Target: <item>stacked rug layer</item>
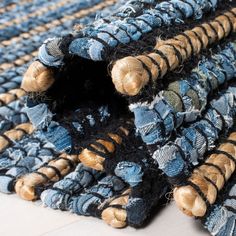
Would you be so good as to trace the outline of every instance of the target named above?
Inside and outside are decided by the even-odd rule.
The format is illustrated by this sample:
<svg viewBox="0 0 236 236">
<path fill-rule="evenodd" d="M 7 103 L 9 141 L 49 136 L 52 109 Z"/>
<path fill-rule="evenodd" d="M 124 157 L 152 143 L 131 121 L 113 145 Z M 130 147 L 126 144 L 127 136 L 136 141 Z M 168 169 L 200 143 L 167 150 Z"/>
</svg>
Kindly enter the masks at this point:
<svg viewBox="0 0 236 236">
<path fill-rule="evenodd" d="M 0 191 L 4 193 L 15 193 L 23 199 L 31 201 L 40 199 L 45 206 L 82 215 L 100 218 L 113 227 L 120 228 L 127 226 L 142 227 L 163 204 L 168 202 L 167 195 L 173 192 L 173 197 L 177 205 L 185 214 L 196 217 L 212 235 L 230 236 L 236 235 L 236 209 L 235 204 L 236 188 L 236 136 L 235 129 L 236 107 L 236 84 L 234 80 L 236 75 L 236 5 L 234 1 L 226 0 L 171 0 L 167 1 L 151 0 L 134 0 L 130 1 L 116 0 L 67 0 L 41 1 L 28 0 L 19 2 L 15 1 L 4 1 L 0 5 L 0 93 Z"/>
</svg>

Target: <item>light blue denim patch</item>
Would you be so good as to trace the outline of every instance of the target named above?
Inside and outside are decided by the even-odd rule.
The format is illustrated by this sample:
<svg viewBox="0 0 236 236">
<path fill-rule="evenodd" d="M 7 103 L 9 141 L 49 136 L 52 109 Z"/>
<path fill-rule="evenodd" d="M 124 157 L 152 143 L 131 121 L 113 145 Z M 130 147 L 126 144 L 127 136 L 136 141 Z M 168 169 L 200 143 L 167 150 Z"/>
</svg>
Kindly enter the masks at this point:
<svg viewBox="0 0 236 236">
<path fill-rule="evenodd" d="M 89 208 L 93 207 L 97 208 L 104 200 L 112 197 L 124 190 L 126 186 L 120 179 L 115 176 L 106 176 L 95 185 L 88 189 L 83 193 L 81 195 L 72 197 L 70 203 L 70 210 L 74 213 L 78 214 L 79 215 L 84 215 L 88 216 L 89 215 L 96 214 L 96 212 L 93 212 L 89 211 Z"/>
<path fill-rule="evenodd" d="M 197 165 L 202 158 L 205 152 L 214 148 L 214 143 L 218 138 L 219 133 L 226 133 L 233 125 L 232 121 L 234 117 L 236 112 L 235 108 L 236 104 L 236 87 L 229 87 L 218 99 L 214 99 L 210 104 L 210 108 L 207 110 L 202 119 L 193 124 L 189 128 L 184 128 L 180 131 L 179 136 L 174 143 L 169 143 L 157 149 L 153 154 L 153 159 L 158 163 L 159 167 L 167 176 L 172 177 L 177 176 L 182 173 L 188 173 L 189 169 L 192 165 Z M 223 125 L 225 125 L 222 131 Z M 222 117 L 224 120 L 223 122 Z"/>
<path fill-rule="evenodd" d="M 44 103 L 41 103 L 35 106 L 29 107 L 26 106 L 24 109 L 24 110 L 27 114 L 31 122 L 36 129 L 42 129 L 47 128 L 52 120 L 53 116 L 53 115 L 49 109 L 48 110 L 48 105 Z"/>
<path fill-rule="evenodd" d="M 69 206 L 70 198 L 74 196 L 75 194 L 77 195 L 86 188 L 90 187 L 90 186 L 93 182 L 98 180 L 103 174 L 103 172 L 97 171 L 90 168 L 86 167 L 82 164 L 78 164 L 78 165 L 75 170 L 66 176 L 61 180 L 55 183 L 52 188 L 48 188 L 47 190 L 43 191 L 41 195 L 41 199 L 44 205 L 51 208 L 56 209 L 65 210 L 69 210 Z"/>
<path fill-rule="evenodd" d="M 68 130 L 63 127 L 59 125 L 59 123 L 52 121 L 48 127 L 47 130 L 42 130 L 41 132 L 46 138 L 46 139 L 54 145 L 57 152 L 70 152 L 72 148 L 72 139 L 70 134 Z"/>
<path fill-rule="evenodd" d="M 137 185 L 142 182 L 142 177 L 144 173 L 143 172 L 142 167 L 138 164 L 133 162 L 127 161 L 122 161 L 118 163 L 114 171 L 115 175 L 119 177 L 127 183 L 132 187 L 136 186 Z"/>
</svg>

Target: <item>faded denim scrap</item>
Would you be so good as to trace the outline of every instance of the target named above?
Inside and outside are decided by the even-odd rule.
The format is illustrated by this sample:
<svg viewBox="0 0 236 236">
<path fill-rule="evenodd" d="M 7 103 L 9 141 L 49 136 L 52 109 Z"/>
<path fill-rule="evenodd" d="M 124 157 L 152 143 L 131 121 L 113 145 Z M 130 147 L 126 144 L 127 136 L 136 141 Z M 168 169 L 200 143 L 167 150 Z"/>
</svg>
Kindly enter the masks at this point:
<svg viewBox="0 0 236 236">
<path fill-rule="evenodd" d="M 124 19 L 118 19 L 112 16 L 107 18 L 109 22 L 105 21 L 95 22 L 93 25 L 89 26 L 82 30 L 77 38 L 71 42 L 69 49 L 70 53 L 89 59 L 97 61 L 106 59 L 105 51 L 110 50 L 120 44 L 127 44 L 133 41 L 139 40 L 144 34 L 149 32 L 158 27 L 171 25 L 175 23 L 182 24 L 184 23 L 184 19 L 192 17 L 196 19 L 201 19 L 204 13 L 214 10 L 217 6 L 218 0 L 212 0 L 208 1 L 204 0 L 197 0 L 199 1 L 187 0 L 183 1 L 179 0 L 171 0 L 158 3 L 154 8 L 148 9 L 144 9 L 141 15 L 134 17 L 128 17 Z M 95 38 L 103 40 L 108 45 L 105 45 Z"/>
<path fill-rule="evenodd" d="M 104 200 L 112 197 L 118 194 L 119 194 L 125 190 L 126 186 L 122 180 L 115 176 L 107 176 L 97 182 L 99 183 L 89 188 L 83 193 L 78 196 L 73 196 L 69 204 L 69 207 L 72 212 L 77 214 L 80 215 L 91 216 L 95 216 L 99 214 L 96 209 Z"/>
<path fill-rule="evenodd" d="M 103 173 L 92 169 L 87 167 L 82 164 L 78 164 L 78 165 L 75 170 L 66 176 L 61 180 L 55 183 L 52 187 L 53 188 L 49 188 L 42 192 L 41 197 L 42 202 L 48 207 L 55 209 L 65 210 L 69 210 L 69 204 L 71 197 L 80 193 L 86 188 L 90 187 L 93 183 L 97 181 L 103 174 Z"/>
<path fill-rule="evenodd" d="M 70 152 L 73 147 L 71 134 L 69 132 L 65 127 L 58 122 L 54 121 L 53 118 L 54 114 L 49 110 L 48 105 L 44 103 L 40 103 L 32 106 L 27 104 L 24 110 L 25 110 L 30 120 L 36 129 L 40 130 L 41 134 L 50 142 L 55 145 L 55 149 L 59 152 Z M 73 116 L 71 120 L 71 124 L 75 131 L 83 137 L 89 131 L 85 129 L 87 125 L 93 127 L 108 120 L 111 114 L 109 113 L 108 106 L 104 105 L 99 107 L 93 111 L 90 109 L 85 110 L 85 116 L 79 121 L 75 114 L 80 112 L 80 107 L 75 111 Z"/>
<path fill-rule="evenodd" d="M 39 132 L 35 132 L 31 135 L 27 136 L 18 142 L 17 142 L 11 147 L 7 149 L 1 154 L 0 159 L 0 192 L 6 193 L 10 193 L 14 191 L 14 183 L 17 178 L 38 169 L 44 164 L 48 162 L 56 156 L 56 152 L 53 150 L 54 146 L 46 141 Z"/>
<path fill-rule="evenodd" d="M 179 134 L 179 136 L 174 142 L 170 142 L 158 149 L 153 153 L 153 158 L 158 164 L 160 169 L 169 177 L 175 177 L 181 174 L 188 175 L 193 167 L 198 164 L 203 157 L 205 152 L 214 149 L 214 143 L 218 138 L 219 133 L 226 133 L 233 125 L 233 119 L 235 115 L 236 95 L 236 87 L 230 87 L 226 92 L 222 93 L 218 99 L 213 100 L 210 104 L 210 108 L 207 110 L 202 119 L 186 128 L 182 128 Z"/>
<path fill-rule="evenodd" d="M 3 133 L 8 130 L 13 128 L 14 127 L 19 124 L 28 122 L 29 120 L 27 115 L 24 111 L 23 109 L 24 107 L 24 98 L 20 98 L 20 99 L 13 101 L 10 103 L 6 105 L 0 106 L 0 133 Z"/>
</svg>

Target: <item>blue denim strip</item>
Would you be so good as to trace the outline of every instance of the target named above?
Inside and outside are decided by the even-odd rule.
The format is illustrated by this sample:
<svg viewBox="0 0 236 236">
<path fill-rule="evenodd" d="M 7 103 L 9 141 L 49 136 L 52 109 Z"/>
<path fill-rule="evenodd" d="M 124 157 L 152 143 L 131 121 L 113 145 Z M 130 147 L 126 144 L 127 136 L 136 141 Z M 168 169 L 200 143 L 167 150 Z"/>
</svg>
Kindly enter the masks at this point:
<svg viewBox="0 0 236 236">
<path fill-rule="evenodd" d="M 43 136 L 39 132 L 35 132 L 31 135 L 27 136 L 18 142 L 17 142 L 11 147 L 7 149 L 1 154 L 0 159 L 0 169 L 1 173 L 0 178 L 0 192 L 6 193 L 10 193 L 14 191 L 11 186 L 13 185 L 16 178 L 31 172 L 39 168 L 44 164 L 51 160 L 51 159 L 55 157 L 56 153 L 53 149 L 53 145 L 47 142 Z"/>
<path fill-rule="evenodd" d="M 25 123 L 29 121 L 27 114 L 24 111 L 24 97 L 21 98 L 10 103 L 6 105 L 2 106 L 0 106 L 0 133 L 3 133 L 8 130 L 13 128 L 17 125 L 23 123 Z"/>
<path fill-rule="evenodd" d="M 167 90 L 159 92 L 158 94 L 151 103 L 146 102 L 142 103 L 130 104 L 130 110 L 134 113 L 135 119 L 135 125 L 144 142 L 149 145 L 154 144 L 162 145 L 167 142 L 172 133 L 177 127 L 181 126 L 183 122 L 191 122 L 201 115 L 201 112 L 206 108 L 208 94 L 225 82 L 233 79 L 236 75 L 236 44 L 232 42 L 228 44 L 217 53 L 210 58 L 203 57 L 199 63 L 197 68 L 194 69 L 188 77 L 182 80 L 172 83 L 168 86 Z M 179 92 L 174 91 L 182 98 L 182 102 L 184 106 L 182 110 L 176 110 L 177 108 L 169 102 L 165 94 L 165 91 L 172 90 L 173 85 L 179 88 Z M 200 107 L 196 108 L 194 101 L 188 94 L 190 90 L 194 91 L 197 95 Z"/>
<path fill-rule="evenodd" d="M 61 126 L 60 125 L 59 123 L 52 121 L 51 120 L 49 127 L 48 125 L 47 130 L 42 130 L 40 131 L 42 135 L 46 138 L 48 142 L 52 143 L 55 147 L 54 147 L 57 152 L 70 152 L 72 149 L 72 139 L 70 134 L 68 130 Z"/>
<path fill-rule="evenodd" d="M 141 0 L 138 0 L 134 1 L 128 1 L 123 7 L 122 3 L 126 1 L 119 1 L 114 5 L 113 9 L 116 12 L 113 17 L 117 18 L 118 16 L 122 18 L 124 17 L 128 17 L 133 14 L 137 14 L 141 11 L 144 4 L 154 4 L 155 1 L 151 0 L 147 0 L 145 1 Z M 47 41 L 49 40 L 46 40 L 43 45 L 39 48 L 39 60 L 45 65 L 57 67 L 63 64 L 63 60 L 64 56 L 63 55 L 59 57 L 56 54 L 55 56 L 48 53 L 47 46 Z M 105 18 L 104 17 L 109 14 L 105 12 L 108 11 L 112 10 L 107 8 L 103 11 L 102 11 L 100 15 L 96 15 L 96 18 L 98 18 L 97 22 L 101 22 L 105 23 L 103 19 L 101 17 Z M 53 37 L 55 38 L 53 39 L 49 39 L 52 40 L 58 41 L 61 39 Z M 122 6 L 121 8 L 116 11 L 116 9 L 120 6 Z"/>
<path fill-rule="evenodd" d="M 236 234 L 236 212 L 235 214 L 236 206 L 236 199 L 234 199 L 236 196 L 236 185 L 233 185 L 228 194 L 224 195 L 224 199 L 221 200 L 224 202 L 214 204 L 212 209 L 209 215 L 206 219 L 204 223 L 204 227 L 207 228 L 212 235 L 221 236 L 235 236 Z"/>
<path fill-rule="evenodd" d="M 41 103 L 37 105 L 32 107 L 25 107 L 24 110 L 27 114 L 30 120 L 36 129 L 43 129 L 48 127 L 52 120 L 53 115 L 49 109 L 48 108 L 47 104 L 43 103 Z"/>
<path fill-rule="evenodd" d="M 104 200 L 112 197 L 120 193 L 124 190 L 126 186 L 120 179 L 115 176 L 106 176 L 95 185 L 88 189 L 83 193 L 78 196 L 75 196 L 71 198 L 69 205 L 70 210 L 74 213 L 78 214 L 79 215 L 84 215 L 88 216 L 94 214 L 95 216 L 96 212 L 92 212 L 88 210 L 92 208 L 94 209 L 98 207 Z"/>
<path fill-rule="evenodd" d="M 117 164 L 115 169 L 114 171 L 115 175 L 119 177 L 124 180 L 124 182 L 128 183 L 132 188 L 142 182 L 143 171 L 142 167 L 138 164 L 133 162 L 127 161 L 122 161 Z"/>
<path fill-rule="evenodd" d="M 55 146 L 55 149 L 59 152 L 69 152 L 73 149 L 72 139 L 71 135 L 67 129 L 63 127 L 60 123 L 53 120 L 53 115 L 49 109 L 48 110 L 48 105 L 44 103 L 41 103 L 34 106 L 27 106 L 23 109 L 27 114 L 31 122 L 36 129 L 39 130 L 44 137 Z M 105 105 L 95 109 L 92 112 L 91 109 L 85 110 L 87 111 L 84 115 L 79 121 L 75 114 L 71 122 L 72 125 L 81 137 L 85 135 L 91 131 L 86 130 L 86 126 L 94 127 L 101 124 L 105 122 L 110 118 L 111 114 L 109 113 L 108 106 Z M 79 108 L 74 112 L 80 112 Z M 96 115 L 92 115 L 92 113 Z"/>
<path fill-rule="evenodd" d="M 184 24 L 184 19 L 192 17 L 196 19 L 201 19 L 204 13 L 214 10 L 217 6 L 218 0 L 213 0 L 209 1 L 203 0 L 194 1 L 190 0 L 183 1 L 179 0 L 171 0 L 158 3 L 153 9 L 143 9 L 142 14 L 136 17 L 129 17 L 122 19 L 112 16 L 108 18 L 111 22 L 100 21 L 96 22 L 92 25 L 87 27 L 80 32 L 80 36 L 76 39 L 72 41 L 69 47 L 71 54 L 75 54 L 84 58 L 91 59 L 96 61 L 105 59 L 105 51 L 110 50 L 120 44 L 127 44 L 133 41 L 139 40 L 144 34 L 149 32 L 156 28 L 163 26 L 171 26 L 173 23 Z M 107 45 L 95 39 L 96 37 L 106 42 Z"/>
<path fill-rule="evenodd" d="M 174 142 L 170 142 L 158 149 L 153 153 L 153 159 L 158 163 L 159 167 L 167 176 L 171 177 L 175 177 L 183 173 L 188 174 L 193 166 L 198 164 L 203 157 L 205 152 L 214 149 L 214 143 L 218 138 L 219 132 L 226 133 L 233 125 L 233 119 L 235 115 L 236 109 L 235 110 L 236 102 L 236 87 L 230 87 L 226 92 L 222 93 L 218 99 L 213 100 L 210 104 L 210 108 L 206 110 L 206 112 L 201 120 L 196 122 L 187 128 L 182 128 L 179 134 L 179 136 Z M 222 118 L 224 119 L 222 122 Z"/>
<path fill-rule="evenodd" d="M 83 164 L 78 164 L 78 165 L 75 170 L 66 176 L 61 180 L 55 183 L 52 188 L 48 188 L 47 190 L 43 191 L 41 195 L 41 199 L 44 205 L 51 208 L 56 209 L 65 210 L 69 210 L 69 205 L 70 199 L 73 195 L 77 195 L 86 188 L 87 188 L 96 181 L 103 175 L 103 173 L 84 166 Z"/>
</svg>

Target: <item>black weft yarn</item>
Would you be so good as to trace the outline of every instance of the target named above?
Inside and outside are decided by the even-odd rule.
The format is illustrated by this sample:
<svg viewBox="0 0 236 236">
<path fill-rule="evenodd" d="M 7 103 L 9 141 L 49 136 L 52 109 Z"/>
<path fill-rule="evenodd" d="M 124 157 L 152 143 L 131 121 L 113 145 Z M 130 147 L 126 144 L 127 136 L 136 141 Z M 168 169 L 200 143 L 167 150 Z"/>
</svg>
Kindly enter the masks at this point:
<svg viewBox="0 0 236 236">
<path fill-rule="evenodd" d="M 131 198 L 141 198 L 143 203 L 138 206 L 132 207 L 132 205 L 127 209 L 128 219 L 129 225 L 133 226 L 136 228 L 144 227 L 152 218 L 152 217 L 157 211 L 161 206 L 161 204 L 165 204 L 168 200 L 163 193 L 163 188 L 166 192 L 170 191 L 170 186 L 167 181 L 164 175 L 162 175 L 155 165 L 151 166 L 144 171 L 143 180 L 140 184 L 136 186 L 131 189 Z M 135 221 L 135 224 L 131 223 Z M 139 213 L 142 212 L 142 214 Z"/>
</svg>

